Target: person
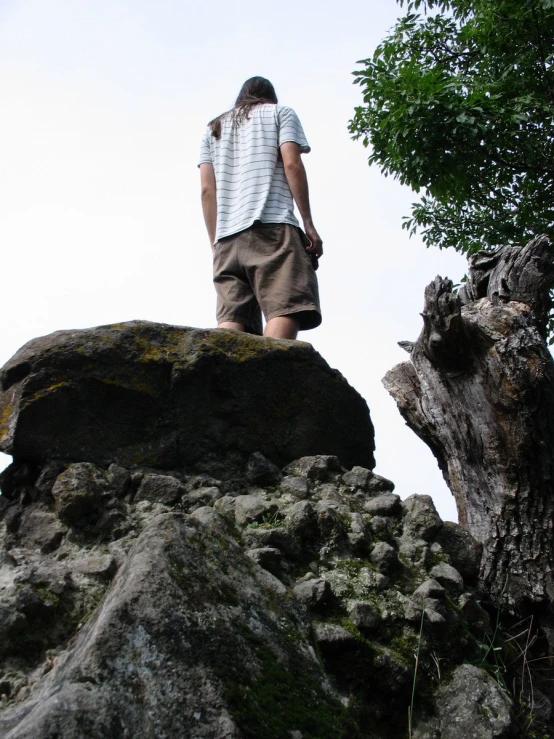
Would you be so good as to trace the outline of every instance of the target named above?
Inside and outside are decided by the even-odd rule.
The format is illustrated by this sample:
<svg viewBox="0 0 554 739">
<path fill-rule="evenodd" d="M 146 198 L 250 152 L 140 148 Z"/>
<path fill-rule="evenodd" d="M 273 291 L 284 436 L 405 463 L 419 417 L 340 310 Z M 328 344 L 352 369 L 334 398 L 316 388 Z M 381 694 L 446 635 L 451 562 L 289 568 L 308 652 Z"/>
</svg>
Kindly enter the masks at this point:
<svg viewBox="0 0 554 739">
<path fill-rule="evenodd" d="M 322 242 L 312 220 L 307 177 L 300 155 L 311 151 L 297 115 L 290 107 L 279 105 L 272 82 L 262 77 L 252 77 L 244 83 L 233 108 L 210 122 L 202 140 L 200 156 L 201 196 L 204 219 L 213 251 L 218 327 L 262 334 L 262 311 L 266 320 L 264 337 L 295 339 L 299 330 L 316 328 L 322 322 L 315 268 L 323 251 Z M 305 233 L 301 231 L 295 214 L 293 200 L 297 206 L 302 219 Z"/>
</svg>

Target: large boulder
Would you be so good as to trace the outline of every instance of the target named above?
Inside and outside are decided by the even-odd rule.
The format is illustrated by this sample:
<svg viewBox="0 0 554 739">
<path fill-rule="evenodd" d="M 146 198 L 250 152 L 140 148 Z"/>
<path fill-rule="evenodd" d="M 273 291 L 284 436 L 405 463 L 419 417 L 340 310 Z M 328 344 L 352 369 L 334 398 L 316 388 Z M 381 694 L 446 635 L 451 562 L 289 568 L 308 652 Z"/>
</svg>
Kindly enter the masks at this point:
<svg viewBox="0 0 554 739">
<path fill-rule="evenodd" d="M 20 460 L 39 461 L 58 459 L 107 465 L 114 462 L 129 467 L 138 465 L 169 469 L 218 460 L 220 477 L 241 466 L 256 449 L 281 467 L 297 457 L 319 454 L 338 456 L 344 465 L 373 468 L 374 431 L 365 401 L 336 370 L 331 369 L 311 345 L 303 342 L 270 339 L 224 330 L 203 330 L 136 321 L 89 329 L 57 332 L 27 343 L 4 367 L 0 375 L 0 449 Z"/>
</svg>

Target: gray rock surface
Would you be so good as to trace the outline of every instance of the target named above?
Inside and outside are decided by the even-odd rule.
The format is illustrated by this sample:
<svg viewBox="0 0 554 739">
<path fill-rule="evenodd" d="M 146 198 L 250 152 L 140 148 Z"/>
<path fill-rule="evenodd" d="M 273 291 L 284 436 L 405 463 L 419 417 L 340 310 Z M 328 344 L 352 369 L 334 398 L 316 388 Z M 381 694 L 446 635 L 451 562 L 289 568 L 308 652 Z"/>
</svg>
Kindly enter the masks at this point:
<svg viewBox="0 0 554 739">
<path fill-rule="evenodd" d="M 373 516 L 364 510 L 367 495 L 330 455 L 313 455 L 290 463 L 279 485 L 265 488 L 246 459 L 242 476 L 226 481 L 198 468 L 166 472 L 149 468 L 100 467 L 91 463 L 64 464 L 43 491 L 26 497 L 33 477 L 47 479 L 41 469 L 13 473 L 12 498 L 4 502 L 0 578 L 0 690 L 5 709 L 0 711 L 0 735 L 46 739 L 62 725 L 69 739 L 79 739 L 127 732 L 139 739 L 155 736 L 289 736 L 292 731 L 314 736 L 311 726 L 317 712 L 317 737 L 336 739 L 338 725 L 345 736 L 385 739 L 406 733 L 405 714 L 397 708 L 409 704 L 416 644 L 422 670 L 432 675 L 436 659 L 442 670 L 466 660 L 469 652 L 480 660 L 486 614 L 470 586 L 459 599 L 454 597 L 458 577 L 431 531 L 442 530 L 434 519 L 412 529 L 427 536 L 427 541 L 407 535 L 406 516 Z M 434 726 L 439 719 L 427 697 L 421 726 Z M 450 576 L 450 599 L 430 572 Z M 176 695 L 184 696 L 182 715 L 172 715 L 170 705 Z M 369 482 L 373 477 L 358 469 L 352 474 Z M 288 491 L 302 490 L 302 500 Z"/>
<path fill-rule="evenodd" d="M 429 598 L 444 598 L 446 594 L 446 591 L 438 581 L 434 579 L 429 579 L 420 585 L 413 593 L 413 598 L 417 600 L 423 600 Z"/>
<path fill-rule="evenodd" d="M 260 452 L 254 452 L 248 460 L 246 472 L 246 477 L 249 483 L 253 485 L 266 486 L 274 486 L 278 485 L 283 477 L 281 470 L 269 460 L 265 458 Z"/>
<path fill-rule="evenodd" d="M 443 550 L 449 557 L 452 564 L 468 582 L 474 582 L 477 578 L 479 572 L 483 547 L 480 543 L 475 540 L 468 531 L 458 524 L 446 520 L 437 535 L 437 540 L 440 544 Z"/>
<path fill-rule="evenodd" d="M 294 586 L 293 591 L 294 595 L 301 601 L 309 607 L 315 610 L 325 605 L 329 600 L 331 592 L 330 586 L 327 580 L 314 578 L 306 581 L 298 583 Z"/>
<path fill-rule="evenodd" d="M 284 610 L 272 602 L 254 576 L 251 563 L 231 539 L 223 549 L 208 528 L 179 514 L 164 514 L 153 519 L 132 547 L 127 564 L 119 573 L 95 616 L 82 628 L 72 648 L 59 656 L 55 665 L 26 701 L 0 714 L 0 733 L 11 739 L 60 735 L 65 739 L 114 736 L 199 737 L 242 737 L 245 729 L 262 732 L 266 721 L 272 721 L 284 737 L 288 731 L 306 731 L 297 715 L 287 716 L 290 694 L 286 689 L 287 667 L 300 663 L 306 680 L 303 687 L 296 685 L 306 703 L 313 703 L 314 718 L 330 710 L 341 721 L 340 705 L 332 696 L 323 673 L 308 646 L 306 626 L 290 605 Z M 256 683 L 278 679 L 281 673 L 280 716 L 269 717 L 250 711 L 248 728 L 242 723 L 243 691 L 256 690 Z M 320 720 L 321 736 L 332 736 Z M 205 556 L 196 556 L 200 543 Z"/>
<path fill-rule="evenodd" d="M 448 683 L 440 686 L 436 695 L 436 705 L 441 724 L 441 739 L 493 739 L 510 736 L 513 729 L 511 714 L 512 702 L 506 694 L 486 671 L 473 665 L 465 664 L 457 667 Z"/>
<path fill-rule="evenodd" d="M 430 570 L 430 575 L 448 590 L 458 594 L 462 592 L 464 585 L 463 579 L 460 574 L 455 568 L 448 564 L 443 562 L 436 565 Z"/>
<path fill-rule="evenodd" d="M 371 561 L 381 572 L 388 572 L 398 564 L 398 557 L 395 549 L 391 545 L 386 542 L 378 542 L 373 547 L 371 551 Z"/>
<path fill-rule="evenodd" d="M 364 510 L 371 515 L 390 516 L 395 516 L 401 512 L 401 502 L 399 496 L 391 493 L 387 493 L 370 498 L 364 505 Z"/>
<path fill-rule="evenodd" d="M 381 621 L 381 616 L 377 608 L 370 603 L 366 602 L 354 601 L 349 605 L 348 609 L 349 617 L 356 626 L 361 629 L 373 629 L 378 626 Z"/>
<path fill-rule="evenodd" d="M 244 525 L 256 522 L 260 523 L 273 517 L 277 514 L 278 510 L 276 503 L 266 501 L 254 495 L 242 495 L 235 498 L 235 517 L 237 524 Z"/>
<path fill-rule="evenodd" d="M 4 366 L 0 374 L 0 450 L 24 460 L 70 460 L 100 464 L 145 465 L 165 469 L 219 459 L 223 471 L 231 472 L 256 450 L 280 466 L 309 454 L 337 455 L 343 464 L 373 467 L 373 429 L 365 400 L 305 342 L 267 339 L 225 330 L 203 330 L 138 321 L 90 329 L 58 332 L 29 342 Z"/>
<path fill-rule="evenodd" d="M 443 523 L 438 514 L 430 496 L 424 495 L 412 495 L 405 499 L 402 503 L 404 517 L 403 522 L 404 536 L 411 538 L 429 541 L 435 537 L 442 527 Z"/>
<path fill-rule="evenodd" d="M 153 502 L 159 502 L 168 505 L 172 505 L 179 501 L 185 493 L 185 489 L 181 482 L 174 477 L 167 475 L 151 474 L 147 474 L 143 477 L 135 497 L 136 502 L 147 500 Z"/>
</svg>

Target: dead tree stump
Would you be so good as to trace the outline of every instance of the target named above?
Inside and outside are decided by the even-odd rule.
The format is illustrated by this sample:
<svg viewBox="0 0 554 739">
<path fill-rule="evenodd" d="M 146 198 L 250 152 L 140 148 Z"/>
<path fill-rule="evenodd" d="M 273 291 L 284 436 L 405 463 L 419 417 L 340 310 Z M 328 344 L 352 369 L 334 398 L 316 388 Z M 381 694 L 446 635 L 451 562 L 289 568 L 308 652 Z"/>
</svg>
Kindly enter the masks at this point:
<svg viewBox="0 0 554 739">
<path fill-rule="evenodd" d="M 408 345 L 412 361 L 397 365 L 385 375 L 384 384 L 396 401 L 404 420 L 433 451 L 457 505 L 460 521 L 484 546 L 481 573 L 482 584 L 497 602 L 513 605 L 551 603 L 554 599 L 553 553 L 554 493 L 554 362 L 546 344 L 546 325 L 550 305 L 549 290 L 554 278 L 554 263 L 548 238 L 540 235 L 523 248 L 505 247 L 471 256 L 468 281 L 457 295 L 451 281 L 438 277 L 425 289 L 424 327 L 416 343 Z"/>
</svg>

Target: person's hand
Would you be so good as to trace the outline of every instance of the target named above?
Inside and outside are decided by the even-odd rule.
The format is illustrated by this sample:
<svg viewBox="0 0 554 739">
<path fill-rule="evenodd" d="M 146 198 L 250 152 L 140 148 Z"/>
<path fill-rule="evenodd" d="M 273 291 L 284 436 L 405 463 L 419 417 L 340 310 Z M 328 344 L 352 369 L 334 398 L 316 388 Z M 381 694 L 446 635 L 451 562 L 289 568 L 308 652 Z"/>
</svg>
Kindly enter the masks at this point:
<svg viewBox="0 0 554 739">
<path fill-rule="evenodd" d="M 305 232 L 310 244 L 306 246 L 306 251 L 317 258 L 321 257 L 323 253 L 322 241 L 318 233 L 313 225 L 307 226 L 305 224 Z"/>
</svg>

